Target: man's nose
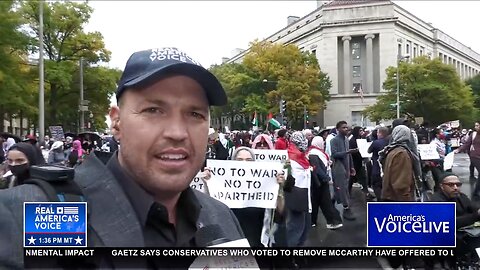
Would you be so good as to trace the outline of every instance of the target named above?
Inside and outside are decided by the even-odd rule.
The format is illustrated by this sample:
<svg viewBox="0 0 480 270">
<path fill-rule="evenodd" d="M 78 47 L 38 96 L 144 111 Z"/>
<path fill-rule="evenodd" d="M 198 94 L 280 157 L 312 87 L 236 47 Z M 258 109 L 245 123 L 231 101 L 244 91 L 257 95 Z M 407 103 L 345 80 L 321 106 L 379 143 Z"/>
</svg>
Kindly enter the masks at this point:
<svg viewBox="0 0 480 270">
<path fill-rule="evenodd" d="M 167 138 L 178 141 L 185 140 L 188 136 L 188 128 L 184 121 L 178 120 L 173 120 L 165 127 L 165 131 L 164 134 Z"/>
</svg>

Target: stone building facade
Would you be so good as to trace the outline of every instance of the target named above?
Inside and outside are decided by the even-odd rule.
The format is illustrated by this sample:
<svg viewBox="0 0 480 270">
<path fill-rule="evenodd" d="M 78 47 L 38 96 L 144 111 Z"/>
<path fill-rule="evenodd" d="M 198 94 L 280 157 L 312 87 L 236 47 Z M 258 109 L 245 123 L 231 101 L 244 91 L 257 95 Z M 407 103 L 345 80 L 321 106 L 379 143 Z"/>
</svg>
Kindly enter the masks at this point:
<svg viewBox="0 0 480 270">
<path fill-rule="evenodd" d="M 304 51 L 309 51 L 316 55 L 322 71 L 327 73 L 332 81 L 331 99 L 327 104 L 327 108 L 311 119 L 321 126 L 332 126 L 339 120 L 344 120 L 355 125 L 370 126 L 375 124 L 362 116 L 362 111 L 366 106 L 374 104 L 377 97 L 383 92 L 382 85 L 386 78 L 386 67 L 397 65 L 399 57 L 404 57 L 408 55 L 410 59 L 423 55 L 430 57 L 438 57 L 445 63 L 454 65 L 462 79 L 470 78 L 480 72 L 480 54 L 428 23 L 415 16 L 391 1 L 357 0 L 353 1 L 343 0 L 319 1 L 318 8 L 314 11 L 301 18 L 295 17 L 288 17 L 288 25 L 270 36 L 266 40 L 277 43 L 288 44 L 295 44 Z M 248 49 L 229 59 L 228 62 L 240 62 Z M 363 93 L 363 101 L 359 94 L 360 87 Z"/>
</svg>

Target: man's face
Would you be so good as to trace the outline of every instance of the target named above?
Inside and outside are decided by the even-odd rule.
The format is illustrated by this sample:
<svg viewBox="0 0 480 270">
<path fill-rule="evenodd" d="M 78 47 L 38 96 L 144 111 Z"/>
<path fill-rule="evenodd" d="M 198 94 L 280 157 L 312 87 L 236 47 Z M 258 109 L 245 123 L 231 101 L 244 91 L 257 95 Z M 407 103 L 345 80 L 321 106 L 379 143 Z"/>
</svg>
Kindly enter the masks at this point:
<svg viewBox="0 0 480 270">
<path fill-rule="evenodd" d="M 456 176 L 449 176 L 445 178 L 441 184 L 441 188 L 444 193 L 450 198 L 453 198 L 459 195 L 460 191 L 460 188 L 462 184 L 458 177 Z"/>
<path fill-rule="evenodd" d="M 348 134 L 349 130 L 348 125 L 346 124 L 342 124 L 337 130 L 339 133 L 345 136 Z"/>
<path fill-rule="evenodd" d="M 124 92 L 121 99 L 120 108 L 114 106 L 109 113 L 113 124 L 117 123 L 117 128 L 113 128 L 115 137 L 121 142 L 121 148 L 119 154 L 119 161 L 123 168 L 145 189 L 158 196 L 170 196 L 175 195 L 186 189 L 203 164 L 208 140 L 209 120 L 209 105 L 204 90 L 196 81 L 188 77 L 179 75 L 172 75 L 165 78 L 145 88 L 136 90 L 130 89 Z"/>
<path fill-rule="evenodd" d="M 476 122 L 478 123 L 475 123 L 475 128 L 474 126 L 475 130 L 475 131 L 480 132 L 480 123 Z"/>
</svg>

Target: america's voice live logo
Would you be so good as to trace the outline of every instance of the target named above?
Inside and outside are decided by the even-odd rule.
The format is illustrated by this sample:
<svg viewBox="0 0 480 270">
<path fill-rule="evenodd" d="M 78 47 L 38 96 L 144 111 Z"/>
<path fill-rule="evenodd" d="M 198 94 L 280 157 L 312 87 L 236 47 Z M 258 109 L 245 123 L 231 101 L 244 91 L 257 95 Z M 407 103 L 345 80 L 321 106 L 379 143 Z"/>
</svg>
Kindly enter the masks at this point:
<svg viewBox="0 0 480 270">
<path fill-rule="evenodd" d="M 367 206 L 367 247 L 455 247 L 456 243 L 456 238 L 455 203 L 429 202 L 369 202 Z"/>
</svg>

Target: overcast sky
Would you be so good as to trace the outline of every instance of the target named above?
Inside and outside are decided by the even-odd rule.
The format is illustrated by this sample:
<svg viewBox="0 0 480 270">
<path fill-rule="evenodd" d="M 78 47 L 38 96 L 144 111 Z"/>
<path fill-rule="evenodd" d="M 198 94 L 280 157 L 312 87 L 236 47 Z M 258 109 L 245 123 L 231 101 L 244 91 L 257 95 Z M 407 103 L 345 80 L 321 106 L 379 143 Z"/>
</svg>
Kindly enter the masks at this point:
<svg viewBox="0 0 480 270">
<path fill-rule="evenodd" d="M 286 26 L 288 15 L 303 17 L 317 8 L 317 3 L 313 0 L 304 1 L 143 1 L 89 1 L 90 5 L 95 9 L 90 21 L 86 27 L 86 31 L 99 31 L 103 34 L 107 49 L 112 50 L 112 58 L 109 66 L 123 69 L 128 58 L 132 52 L 145 49 L 168 46 L 178 47 L 207 68 L 211 65 L 221 63 L 221 57 L 231 57 L 235 48 L 248 48 L 248 44 L 255 39 L 263 39 Z M 399 5 L 423 20 L 432 24 L 449 35 L 480 53 L 480 35 L 476 34 L 478 15 L 480 8 L 480 1 L 394 1 Z"/>
</svg>

